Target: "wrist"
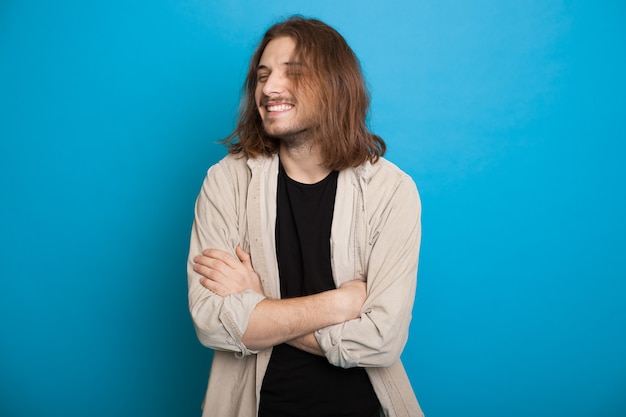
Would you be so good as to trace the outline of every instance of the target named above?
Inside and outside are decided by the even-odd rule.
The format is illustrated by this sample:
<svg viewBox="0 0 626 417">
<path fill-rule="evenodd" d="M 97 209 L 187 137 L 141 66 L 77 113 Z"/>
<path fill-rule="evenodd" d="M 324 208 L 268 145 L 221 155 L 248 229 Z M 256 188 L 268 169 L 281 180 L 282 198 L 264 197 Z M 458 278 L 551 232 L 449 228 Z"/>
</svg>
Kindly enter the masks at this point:
<svg viewBox="0 0 626 417">
<path fill-rule="evenodd" d="M 336 311 L 338 315 L 337 320 L 339 323 L 351 320 L 359 316 L 360 312 L 361 304 L 355 303 L 355 298 L 350 288 L 346 287 L 341 287 L 336 290 L 334 311 Z"/>
</svg>

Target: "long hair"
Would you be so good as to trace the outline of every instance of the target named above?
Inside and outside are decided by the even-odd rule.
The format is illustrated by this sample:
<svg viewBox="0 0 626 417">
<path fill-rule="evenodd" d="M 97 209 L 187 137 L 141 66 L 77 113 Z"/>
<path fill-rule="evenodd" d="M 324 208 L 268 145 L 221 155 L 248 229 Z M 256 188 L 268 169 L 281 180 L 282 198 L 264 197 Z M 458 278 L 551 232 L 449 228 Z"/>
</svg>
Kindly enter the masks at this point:
<svg viewBox="0 0 626 417">
<path fill-rule="evenodd" d="M 280 140 L 265 133 L 255 102 L 255 92 L 257 84 L 257 69 L 264 49 L 271 40 L 281 37 L 291 37 L 295 42 L 295 57 L 307 67 L 307 73 L 294 81 L 297 88 L 306 88 L 320 107 L 316 117 L 315 136 L 319 143 L 325 166 L 330 169 L 339 170 L 359 165 L 369 159 L 374 164 L 386 151 L 385 142 L 378 136 L 371 133 L 366 123 L 370 100 L 358 59 L 343 37 L 336 30 L 318 20 L 294 16 L 284 21 L 276 24 L 267 31 L 252 57 L 244 84 L 237 128 L 224 140 L 230 153 L 244 153 L 250 157 L 273 154 L 279 151 Z"/>
</svg>

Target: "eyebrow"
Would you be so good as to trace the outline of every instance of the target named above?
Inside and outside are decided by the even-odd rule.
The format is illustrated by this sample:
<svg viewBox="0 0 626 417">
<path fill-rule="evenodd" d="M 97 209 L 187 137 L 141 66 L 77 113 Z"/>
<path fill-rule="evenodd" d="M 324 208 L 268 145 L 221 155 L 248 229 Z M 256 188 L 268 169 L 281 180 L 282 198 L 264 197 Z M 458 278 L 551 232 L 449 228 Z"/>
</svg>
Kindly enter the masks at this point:
<svg viewBox="0 0 626 417">
<path fill-rule="evenodd" d="M 307 65 L 306 64 L 302 62 L 292 61 L 287 61 L 289 62 L 285 62 L 282 64 L 288 67 L 304 67 Z M 269 67 L 268 67 L 264 65 L 258 65 L 257 68 L 257 72 L 264 70 L 269 70 Z"/>
</svg>

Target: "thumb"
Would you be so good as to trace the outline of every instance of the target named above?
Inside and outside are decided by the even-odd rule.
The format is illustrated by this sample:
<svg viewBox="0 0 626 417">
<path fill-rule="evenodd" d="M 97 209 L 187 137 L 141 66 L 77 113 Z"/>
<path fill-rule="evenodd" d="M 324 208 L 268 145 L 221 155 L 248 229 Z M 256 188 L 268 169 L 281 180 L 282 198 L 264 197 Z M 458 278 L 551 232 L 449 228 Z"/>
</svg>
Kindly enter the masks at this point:
<svg viewBox="0 0 626 417">
<path fill-rule="evenodd" d="M 254 269 L 253 268 L 250 255 L 245 251 L 238 245 L 236 248 L 236 254 L 239 259 L 242 263 L 245 266 L 250 269 Z"/>
</svg>

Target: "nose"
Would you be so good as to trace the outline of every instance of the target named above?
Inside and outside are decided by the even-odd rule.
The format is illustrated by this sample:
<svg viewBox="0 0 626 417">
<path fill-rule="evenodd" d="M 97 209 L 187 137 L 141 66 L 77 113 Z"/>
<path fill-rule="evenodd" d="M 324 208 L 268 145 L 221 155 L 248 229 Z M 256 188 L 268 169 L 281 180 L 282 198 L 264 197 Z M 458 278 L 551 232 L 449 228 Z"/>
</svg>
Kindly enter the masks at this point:
<svg viewBox="0 0 626 417">
<path fill-rule="evenodd" d="M 283 93 L 286 89 L 288 79 L 284 75 L 277 71 L 272 71 L 274 72 L 270 73 L 263 86 L 263 93 L 267 96 L 278 95 Z"/>
</svg>

